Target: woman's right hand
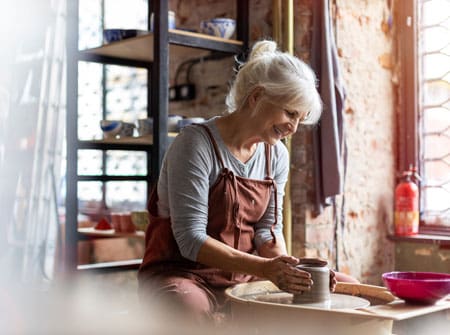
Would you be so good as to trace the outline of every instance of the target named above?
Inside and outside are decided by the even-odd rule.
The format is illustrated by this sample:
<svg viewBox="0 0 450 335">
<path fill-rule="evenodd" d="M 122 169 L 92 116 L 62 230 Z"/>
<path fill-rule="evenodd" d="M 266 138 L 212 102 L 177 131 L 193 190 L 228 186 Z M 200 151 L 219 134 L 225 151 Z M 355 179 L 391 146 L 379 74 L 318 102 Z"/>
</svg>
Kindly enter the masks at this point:
<svg viewBox="0 0 450 335">
<path fill-rule="evenodd" d="M 310 291 L 312 283 L 311 276 L 308 272 L 295 268 L 299 263 L 298 259 L 292 256 L 282 255 L 267 260 L 264 264 L 263 273 L 264 277 L 272 282 L 280 289 L 289 293 L 298 294 L 304 291 Z"/>
</svg>

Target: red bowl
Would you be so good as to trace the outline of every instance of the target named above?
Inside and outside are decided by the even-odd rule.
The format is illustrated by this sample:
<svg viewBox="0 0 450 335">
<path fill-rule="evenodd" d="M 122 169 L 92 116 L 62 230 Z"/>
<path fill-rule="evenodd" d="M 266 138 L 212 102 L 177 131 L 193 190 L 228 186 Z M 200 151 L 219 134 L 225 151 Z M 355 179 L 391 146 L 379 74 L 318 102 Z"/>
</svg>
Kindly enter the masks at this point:
<svg viewBox="0 0 450 335">
<path fill-rule="evenodd" d="M 450 294 L 450 274 L 429 272 L 390 272 L 382 274 L 382 278 L 387 288 L 396 296 L 410 303 L 421 304 L 434 304 L 434 303 Z"/>
</svg>

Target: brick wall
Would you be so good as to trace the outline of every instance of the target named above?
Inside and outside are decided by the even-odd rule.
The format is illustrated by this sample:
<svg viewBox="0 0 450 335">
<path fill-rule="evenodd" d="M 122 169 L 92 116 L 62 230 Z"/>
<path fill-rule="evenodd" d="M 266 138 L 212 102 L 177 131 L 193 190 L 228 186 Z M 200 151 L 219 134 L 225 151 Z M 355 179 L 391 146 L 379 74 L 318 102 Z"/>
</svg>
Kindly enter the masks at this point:
<svg viewBox="0 0 450 335">
<path fill-rule="evenodd" d="M 337 244 L 339 270 L 352 274 L 367 283 L 381 284 L 381 273 L 393 269 L 394 255 L 393 243 L 387 240 L 386 235 L 391 229 L 395 163 L 394 143 L 396 75 L 394 65 L 394 30 L 388 30 L 383 20 L 387 18 L 388 9 L 385 1 L 362 1 L 340 0 L 337 7 L 333 5 L 333 18 L 336 28 L 336 40 L 341 68 L 347 93 L 345 112 L 348 152 L 347 178 L 344 195 L 337 198 L 337 215 L 340 215 L 344 199 L 344 227 L 337 230 L 337 243 L 334 239 L 335 231 L 332 208 L 327 208 L 324 213 L 317 217 L 311 217 L 312 201 L 314 195 L 310 146 L 311 135 L 308 131 L 297 134 L 293 140 L 295 148 L 300 148 L 293 153 L 292 189 L 297 190 L 292 199 L 294 208 L 293 254 L 300 255 L 328 257 L 336 262 L 335 243 Z M 307 59 L 309 55 L 305 52 L 309 43 L 310 30 L 307 24 L 310 20 L 310 1 L 296 1 L 296 7 L 301 11 L 296 13 L 296 19 L 302 18 L 305 23 L 296 25 L 296 46 Z"/>
</svg>

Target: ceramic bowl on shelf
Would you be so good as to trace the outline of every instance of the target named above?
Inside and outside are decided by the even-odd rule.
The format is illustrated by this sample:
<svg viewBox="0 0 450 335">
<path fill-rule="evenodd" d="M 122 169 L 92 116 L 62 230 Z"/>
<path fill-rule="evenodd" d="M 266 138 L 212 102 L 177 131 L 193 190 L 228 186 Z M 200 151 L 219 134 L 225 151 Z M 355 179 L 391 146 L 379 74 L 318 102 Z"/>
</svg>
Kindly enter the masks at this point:
<svg viewBox="0 0 450 335">
<path fill-rule="evenodd" d="M 153 118 L 148 118 L 140 119 L 136 122 L 138 122 L 138 132 L 139 136 L 144 136 L 153 134 Z"/>
<path fill-rule="evenodd" d="M 122 122 L 122 127 L 119 134 L 121 138 L 122 137 L 132 137 L 134 133 L 134 130 L 136 127 L 134 123 L 126 122 Z"/>
<path fill-rule="evenodd" d="M 125 39 L 134 37 L 148 33 L 148 32 L 144 30 L 130 29 L 104 29 L 103 32 L 104 43 L 110 43 L 118 41 Z"/>
<path fill-rule="evenodd" d="M 202 33 L 222 38 L 227 39 L 231 38 L 235 31 L 236 27 L 236 22 L 234 19 L 226 18 L 212 18 L 214 19 L 205 20 L 201 21 L 200 25 L 200 29 Z"/>
<path fill-rule="evenodd" d="M 450 274 L 431 272 L 420 272 L 408 271 L 402 272 L 396 271 L 394 272 L 384 273 L 382 276 L 383 281 L 387 288 L 396 296 L 410 303 L 421 304 L 433 304 L 450 294 Z"/>
<path fill-rule="evenodd" d="M 113 138 L 117 136 L 120 132 L 122 128 L 122 121 L 112 120 L 101 120 L 100 123 L 100 127 L 103 132 L 104 137 L 107 138 Z"/>
</svg>

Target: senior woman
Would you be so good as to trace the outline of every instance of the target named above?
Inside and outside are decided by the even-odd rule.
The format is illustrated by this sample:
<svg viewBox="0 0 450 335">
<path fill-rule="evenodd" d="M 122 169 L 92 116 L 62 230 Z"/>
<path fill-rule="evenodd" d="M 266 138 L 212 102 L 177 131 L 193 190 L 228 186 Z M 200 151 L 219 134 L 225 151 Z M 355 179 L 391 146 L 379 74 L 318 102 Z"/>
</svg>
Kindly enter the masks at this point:
<svg viewBox="0 0 450 335">
<path fill-rule="evenodd" d="M 287 254 L 282 229 L 282 207 L 285 184 L 288 178 L 289 158 L 287 149 L 280 140 L 296 132 L 298 124 L 313 124 L 319 119 L 321 112 L 321 101 L 317 91 L 315 75 L 307 65 L 294 56 L 278 51 L 276 42 L 264 40 L 255 44 L 246 63 L 241 65 L 226 100 L 229 113 L 225 116 L 212 118 L 203 124 L 185 127 L 169 148 L 164 160 L 156 190 L 152 193 L 149 204 L 150 224 L 146 232 L 146 251 L 139 273 L 140 300 L 151 304 L 157 301 L 169 304 L 170 308 L 193 320 L 214 319 L 221 310 L 224 290 L 228 286 L 258 278 L 270 280 L 282 290 L 293 293 L 309 290 L 312 283 L 309 274 L 296 268 L 300 260 Z"/>
</svg>

